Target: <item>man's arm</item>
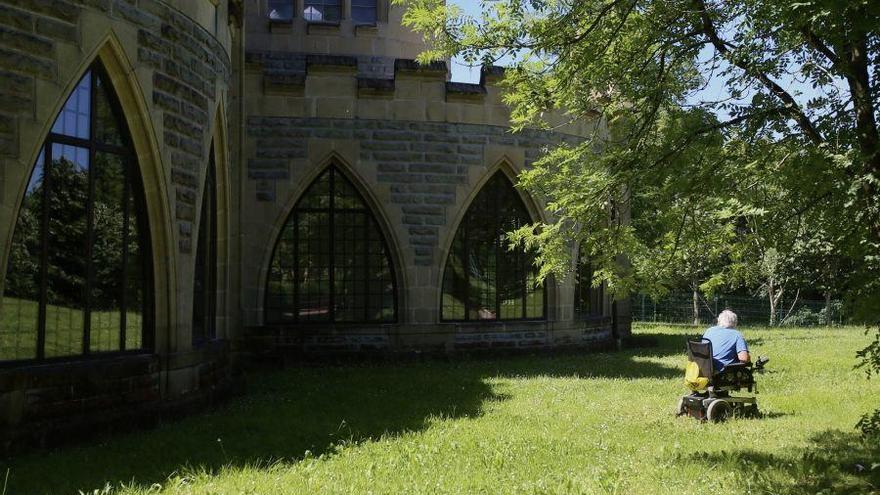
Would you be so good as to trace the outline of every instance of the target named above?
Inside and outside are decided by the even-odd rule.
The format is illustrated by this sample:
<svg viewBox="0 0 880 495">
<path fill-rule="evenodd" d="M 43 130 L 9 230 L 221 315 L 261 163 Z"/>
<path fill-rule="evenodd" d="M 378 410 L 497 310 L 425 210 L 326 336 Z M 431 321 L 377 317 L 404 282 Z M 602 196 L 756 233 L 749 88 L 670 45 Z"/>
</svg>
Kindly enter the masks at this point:
<svg viewBox="0 0 880 495">
<path fill-rule="evenodd" d="M 742 335 L 737 331 L 737 335 L 736 346 L 737 356 L 740 362 L 746 363 L 750 363 L 750 356 L 746 342 Z"/>
</svg>

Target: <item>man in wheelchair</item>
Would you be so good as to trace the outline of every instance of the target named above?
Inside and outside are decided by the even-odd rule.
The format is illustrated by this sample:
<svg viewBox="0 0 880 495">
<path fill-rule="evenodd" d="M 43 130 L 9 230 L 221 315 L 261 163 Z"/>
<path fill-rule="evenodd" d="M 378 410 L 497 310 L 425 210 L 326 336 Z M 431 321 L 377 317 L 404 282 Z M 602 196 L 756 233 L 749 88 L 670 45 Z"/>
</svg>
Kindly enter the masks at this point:
<svg viewBox="0 0 880 495">
<path fill-rule="evenodd" d="M 719 314 L 717 326 L 707 329 L 702 338 L 688 341 L 688 355 L 689 361 L 684 380 L 693 393 L 681 398 L 677 410 L 678 415 L 688 415 L 702 420 L 721 421 L 733 414 L 755 416 L 759 415 L 755 397 L 732 397 L 729 392 L 745 389 L 751 392 L 757 388 L 754 380 L 754 371 L 761 371 L 768 358 L 760 357 L 753 367 L 746 342 L 741 333 L 736 330 L 737 316 L 732 311 L 726 310 Z"/>
</svg>

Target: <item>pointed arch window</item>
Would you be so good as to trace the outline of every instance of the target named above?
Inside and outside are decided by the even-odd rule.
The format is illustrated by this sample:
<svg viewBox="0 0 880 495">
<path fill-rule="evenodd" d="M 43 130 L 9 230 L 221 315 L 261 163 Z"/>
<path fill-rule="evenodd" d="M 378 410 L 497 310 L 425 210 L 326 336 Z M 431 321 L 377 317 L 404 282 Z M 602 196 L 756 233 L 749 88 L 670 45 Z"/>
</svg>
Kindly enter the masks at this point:
<svg viewBox="0 0 880 495">
<path fill-rule="evenodd" d="M 505 174 L 499 171 L 485 184 L 468 209 L 456 233 L 445 267 L 442 293 L 441 320 L 499 320 L 544 319 L 546 312 L 546 296 L 543 284 L 536 286 L 537 270 L 534 266 L 534 255 L 519 247 L 509 250 L 505 234 L 532 221 L 524 203 Z"/>
<path fill-rule="evenodd" d="M 594 266 L 583 248 L 579 248 L 577 263 L 575 273 L 575 286 L 574 309 L 575 317 L 580 318 L 601 317 L 603 314 L 604 290 L 604 286 L 593 287 L 592 283 L 594 275 Z"/>
<path fill-rule="evenodd" d="M 196 344 L 215 339 L 216 335 L 217 272 L 217 214 L 215 157 L 212 144 L 205 181 L 198 232 L 193 295 L 194 299 L 193 308 L 192 342 Z"/>
<path fill-rule="evenodd" d="M 396 283 L 386 241 L 372 212 L 359 192 L 337 167 L 331 166 L 314 181 L 299 200 L 287 220 L 274 249 L 267 285 L 265 309 L 267 323 L 309 322 L 322 323 L 378 323 L 395 321 L 397 312 Z"/>
<path fill-rule="evenodd" d="M 57 117 L 35 163 L 18 215 L 5 277 L 0 312 L 0 361 L 37 360 L 146 349 L 151 346 L 151 261 L 149 235 L 144 193 L 136 159 L 116 96 L 102 67 L 96 62 L 82 77 Z"/>
</svg>

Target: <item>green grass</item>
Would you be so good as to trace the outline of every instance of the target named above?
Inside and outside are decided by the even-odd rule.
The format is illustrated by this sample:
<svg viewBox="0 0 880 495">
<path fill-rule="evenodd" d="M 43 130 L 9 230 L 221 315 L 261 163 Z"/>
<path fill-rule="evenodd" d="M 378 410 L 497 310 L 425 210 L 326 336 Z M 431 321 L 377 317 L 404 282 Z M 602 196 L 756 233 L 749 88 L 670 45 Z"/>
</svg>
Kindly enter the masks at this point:
<svg viewBox="0 0 880 495">
<path fill-rule="evenodd" d="M 853 370 L 855 352 L 868 342 L 861 329 L 745 329 L 753 352 L 772 356 L 767 373 L 759 377 L 759 404 L 766 417 L 710 424 L 671 415 L 678 398 L 683 392 L 684 338 L 693 328 L 640 327 L 638 341 L 655 340 L 657 345 L 613 353 L 505 358 L 396 365 L 295 369 L 253 372 L 247 377 L 248 393 L 217 410 L 150 430 L 104 438 L 91 444 L 8 459 L 8 493 L 73 493 L 110 486 L 112 493 L 260 494 L 325 493 L 516 493 L 533 494 L 592 493 L 765 493 L 769 494 L 876 493 L 880 487 L 880 446 L 860 440 L 854 427 L 859 415 L 880 404 L 880 381 L 867 381 L 861 371 Z"/>
</svg>

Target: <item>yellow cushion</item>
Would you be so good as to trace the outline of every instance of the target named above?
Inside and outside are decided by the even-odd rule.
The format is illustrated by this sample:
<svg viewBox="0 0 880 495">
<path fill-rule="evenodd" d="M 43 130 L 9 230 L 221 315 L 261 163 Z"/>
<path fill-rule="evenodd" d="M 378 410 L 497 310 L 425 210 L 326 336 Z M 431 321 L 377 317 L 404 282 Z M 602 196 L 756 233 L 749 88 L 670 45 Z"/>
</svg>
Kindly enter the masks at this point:
<svg viewBox="0 0 880 495">
<path fill-rule="evenodd" d="M 692 391 L 697 391 L 706 389 L 709 379 L 705 377 L 700 376 L 699 366 L 695 362 L 691 361 L 686 365 L 685 379 L 685 383 Z"/>
</svg>

